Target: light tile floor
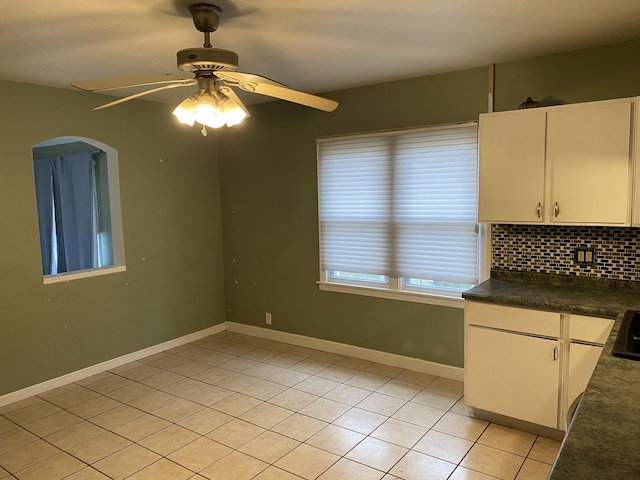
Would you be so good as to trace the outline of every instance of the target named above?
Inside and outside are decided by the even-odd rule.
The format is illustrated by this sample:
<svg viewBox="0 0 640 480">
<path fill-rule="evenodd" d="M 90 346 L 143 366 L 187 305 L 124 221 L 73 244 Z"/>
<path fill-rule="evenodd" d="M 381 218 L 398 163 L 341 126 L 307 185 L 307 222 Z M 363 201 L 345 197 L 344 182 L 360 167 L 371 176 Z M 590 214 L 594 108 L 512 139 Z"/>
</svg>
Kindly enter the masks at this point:
<svg viewBox="0 0 640 480">
<path fill-rule="evenodd" d="M 290 479 L 407 480 L 545 480 L 561 443 L 557 441 L 471 418 L 462 402 L 463 383 L 367 361 L 234 333 L 224 332 L 0 408 L 0 479 L 41 480 L 188 480 L 286 480 Z"/>
</svg>

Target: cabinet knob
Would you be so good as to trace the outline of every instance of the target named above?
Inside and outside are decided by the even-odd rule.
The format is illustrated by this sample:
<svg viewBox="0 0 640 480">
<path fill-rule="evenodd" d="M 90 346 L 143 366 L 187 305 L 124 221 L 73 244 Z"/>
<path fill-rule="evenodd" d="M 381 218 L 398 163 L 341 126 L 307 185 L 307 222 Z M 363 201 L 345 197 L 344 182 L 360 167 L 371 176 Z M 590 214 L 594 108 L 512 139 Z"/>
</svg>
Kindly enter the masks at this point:
<svg viewBox="0 0 640 480">
<path fill-rule="evenodd" d="M 558 218 L 559 212 L 560 211 L 558 202 L 555 202 L 554 205 L 554 217 Z"/>
<path fill-rule="evenodd" d="M 537 205 L 536 211 L 538 219 L 539 218 L 541 218 L 542 208 L 542 204 L 540 201 Z"/>
</svg>

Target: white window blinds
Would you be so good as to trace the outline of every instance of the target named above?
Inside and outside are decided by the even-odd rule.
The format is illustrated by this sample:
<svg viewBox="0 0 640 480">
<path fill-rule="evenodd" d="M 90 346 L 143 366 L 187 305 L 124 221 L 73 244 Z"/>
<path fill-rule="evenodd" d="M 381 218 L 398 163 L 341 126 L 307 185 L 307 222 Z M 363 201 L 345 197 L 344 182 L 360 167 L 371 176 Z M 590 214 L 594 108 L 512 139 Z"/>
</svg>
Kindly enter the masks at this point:
<svg viewBox="0 0 640 480">
<path fill-rule="evenodd" d="M 477 123 L 415 130 L 396 131 L 356 136 L 318 139 L 319 211 L 322 270 L 351 272 L 471 284 L 477 283 L 478 274 L 477 203 Z"/>
</svg>

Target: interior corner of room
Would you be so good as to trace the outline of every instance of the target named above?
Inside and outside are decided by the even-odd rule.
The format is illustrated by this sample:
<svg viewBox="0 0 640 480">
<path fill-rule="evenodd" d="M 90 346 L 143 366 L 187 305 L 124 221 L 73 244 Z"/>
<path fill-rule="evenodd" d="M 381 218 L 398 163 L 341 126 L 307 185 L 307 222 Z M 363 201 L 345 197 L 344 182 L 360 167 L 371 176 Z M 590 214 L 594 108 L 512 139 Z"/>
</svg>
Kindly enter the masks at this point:
<svg viewBox="0 0 640 480">
<path fill-rule="evenodd" d="M 178 129 L 167 119 L 171 106 L 136 99 L 99 117 L 91 114 L 94 99 L 80 92 L 0 80 L 2 130 L 0 146 L 0 218 L 4 226 L 0 264 L 3 275 L 0 361 L 4 365 L 0 383 L 0 397 L 190 335 L 228 327 L 274 338 L 274 334 L 292 335 L 301 343 L 319 341 L 421 361 L 425 367 L 440 366 L 453 377 L 461 378 L 464 363 L 463 314 L 462 309 L 322 291 L 318 289 L 318 247 L 316 137 L 476 120 L 487 111 L 488 66 L 482 67 L 330 92 L 341 106 L 329 116 L 310 115 L 308 111 L 277 102 L 252 105 L 251 123 L 202 138 L 198 131 Z M 100 140 L 118 149 L 123 232 L 126 251 L 126 272 L 43 285 L 30 148 L 42 140 L 71 134 Z M 640 40 L 495 64 L 494 111 L 514 110 L 526 97 L 554 99 L 567 104 L 635 96 L 640 84 L 640 64 L 628 61 L 640 52 Z M 497 228 L 493 246 L 492 266 L 509 269 L 517 256 L 512 239 L 531 239 L 531 226 L 505 225 Z M 615 237 L 615 241 L 634 242 L 636 229 L 577 227 L 577 235 Z M 566 231 L 549 230 L 551 242 L 534 262 L 558 260 L 563 256 Z M 619 275 L 637 282 L 638 271 Z M 271 313 L 271 325 L 265 325 L 265 312 Z M 615 276 L 617 264 L 608 265 Z"/>
</svg>

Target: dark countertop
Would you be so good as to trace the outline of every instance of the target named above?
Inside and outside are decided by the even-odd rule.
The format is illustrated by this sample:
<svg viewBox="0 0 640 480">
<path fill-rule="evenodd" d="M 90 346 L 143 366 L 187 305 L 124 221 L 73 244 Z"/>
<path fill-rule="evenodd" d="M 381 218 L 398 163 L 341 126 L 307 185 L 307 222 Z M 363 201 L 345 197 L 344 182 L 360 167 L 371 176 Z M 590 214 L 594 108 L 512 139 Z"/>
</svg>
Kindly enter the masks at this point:
<svg viewBox="0 0 640 480">
<path fill-rule="evenodd" d="M 640 460 L 637 453 L 640 449 L 640 362 L 611 356 L 611 349 L 620 326 L 620 322 L 627 309 L 640 310 L 640 283 L 566 276 L 493 271 L 492 278 L 463 294 L 464 299 L 537 309 L 548 310 L 617 319 L 586 391 L 583 396 L 550 475 L 549 480 L 609 480 L 640 479 Z"/>
<path fill-rule="evenodd" d="M 581 401 L 570 429 L 564 440 L 562 447 L 550 476 L 550 480 L 576 480 L 587 479 L 610 480 L 640 479 L 640 461 L 637 456 L 640 448 L 640 362 L 611 356 L 612 345 L 619 328 L 622 314 L 614 326 L 597 365 L 589 385 Z"/>
<path fill-rule="evenodd" d="M 499 304 L 593 316 L 604 318 L 616 319 L 619 313 L 631 309 L 640 309 L 640 286 L 639 282 L 625 282 L 585 277 L 497 271 L 494 270 L 490 279 L 462 294 L 465 299 Z"/>
</svg>

